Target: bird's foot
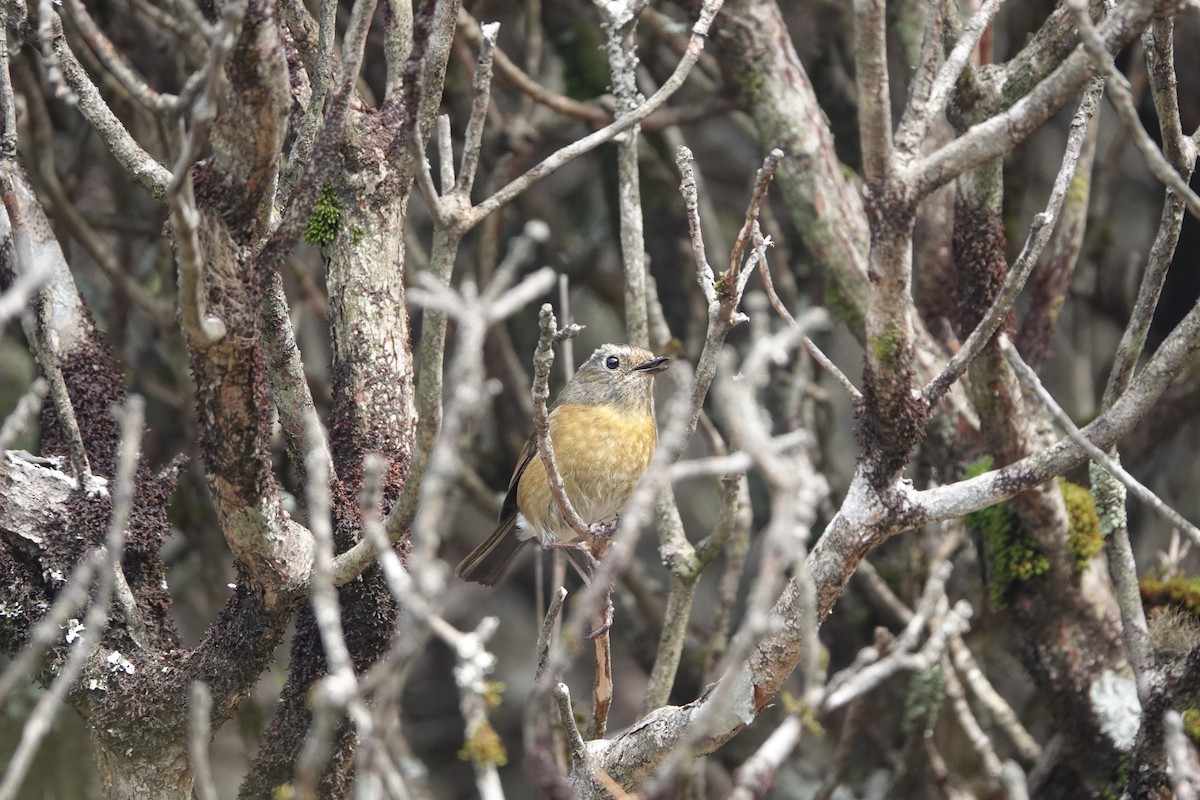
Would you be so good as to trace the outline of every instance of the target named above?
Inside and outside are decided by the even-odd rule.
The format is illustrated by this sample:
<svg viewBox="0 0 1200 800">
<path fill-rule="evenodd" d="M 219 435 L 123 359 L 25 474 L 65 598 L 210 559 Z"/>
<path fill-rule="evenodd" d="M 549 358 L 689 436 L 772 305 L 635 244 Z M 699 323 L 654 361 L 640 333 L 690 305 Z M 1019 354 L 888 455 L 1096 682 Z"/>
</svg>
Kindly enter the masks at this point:
<svg viewBox="0 0 1200 800">
<path fill-rule="evenodd" d="M 610 596 L 605 608 L 603 621 L 596 629 L 585 635 L 585 638 L 591 640 L 607 632 L 612 628 L 614 620 L 614 607 Z"/>
</svg>

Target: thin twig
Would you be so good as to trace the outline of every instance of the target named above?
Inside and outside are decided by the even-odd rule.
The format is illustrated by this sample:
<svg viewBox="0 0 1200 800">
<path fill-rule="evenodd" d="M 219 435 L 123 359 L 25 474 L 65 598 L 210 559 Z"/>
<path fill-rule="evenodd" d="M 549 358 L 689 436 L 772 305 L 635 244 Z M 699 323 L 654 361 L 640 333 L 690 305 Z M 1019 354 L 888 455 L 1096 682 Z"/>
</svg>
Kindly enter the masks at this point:
<svg viewBox="0 0 1200 800">
<path fill-rule="evenodd" d="M 1038 762 L 1042 755 L 1042 748 L 1021 722 L 1013 708 L 996 690 L 983 672 L 967 644 L 960 636 L 950 640 L 949 647 L 954 667 L 973 695 L 986 709 L 991 720 L 1004 732 L 1025 762 L 1032 765 Z"/>
<path fill-rule="evenodd" d="M 117 467 L 114 483 L 112 509 L 103 550 L 107 557 L 100 556 L 104 563 L 100 568 L 95 597 L 85 616 L 82 631 L 48 690 L 41 697 L 22 728 L 20 741 L 9 762 L 0 785 L 0 800 L 12 800 L 19 788 L 68 691 L 73 687 L 79 674 L 98 646 L 107 628 L 114 578 L 113 565 L 119 565 L 123 555 L 125 535 L 132 505 L 133 481 L 140 450 L 140 440 L 144 416 L 141 397 L 129 396 L 117 412 L 121 435 L 117 457 Z"/>
<path fill-rule="evenodd" d="M 1004 0 L 986 0 L 962 31 L 959 40 L 940 68 L 929 89 L 928 100 L 919 104 L 914 102 L 907 108 L 896 135 L 898 146 L 911 150 L 917 149 L 928 134 L 933 123 L 944 111 L 960 75 L 974 53 L 979 41 L 999 10 Z M 928 13 L 933 17 L 941 17 L 940 9 L 931 3 Z"/>
<path fill-rule="evenodd" d="M 569 327 L 573 324 L 571 315 L 570 292 L 570 280 L 568 275 L 563 274 L 559 276 L 558 286 L 560 308 L 564 324 Z M 561 351 L 560 355 L 563 369 L 563 376 L 564 382 L 568 381 L 573 377 L 575 366 L 574 345 L 574 337 L 564 337 L 560 344 Z"/>
<path fill-rule="evenodd" d="M 1061 166 L 1055 180 L 1045 211 L 1035 215 L 1022 251 L 1010 269 L 1001 290 L 983 318 L 943 369 L 925 386 L 924 393 L 932 407 L 962 374 L 983 349 L 1009 312 L 1037 263 L 1039 257 L 1049 239 L 1067 193 L 1074 178 L 1075 169 L 1087 134 L 1088 123 L 1097 110 L 1104 83 L 1097 79 L 1090 83 L 1071 122 L 1069 135 Z"/>
<path fill-rule="evenodd" d="M 442 196 L 444 201 L 456 195 L 461 196 L 461 192 L 455 193 L 456 182 L 451 129 L 449 116 L 444 114 L 438 116 L 436 121 L 435 134 L 438 152 Z"/>
<path fill-rule="evenodd" d="M 1102 38 L 1092 23 L 1086 0 L 1068 0 L 1068 6 L 1072 10 L 1077 29 L 1087 51 L 1097 66 L 1103 71 L 1112 90 L 1109 95 L 1111 102 L 1154 176 L 1177 193 L 1182 198 L 1193 215 L 1200 216 L 1200 196 L 1193 192 L 1186 181 L 1170 163 L 1140 122 L 1129 82 L 1117 68 Z"/>
<path fill-rule="evenodd" d="M 549 431 L 549 379 L 554 358 L 554 345 L 560 332 L 551 305 L 543 304 L 539 314 L 539 338 L 533 360 L 534 373 L 532 394 L 534 403 L 534 420 L 538 455 L 546 471 L 550 491 L 565 520 L 579 538 L 590 539 L 590 525 L 582 518 L 566 493 L 563 479 L 559 469 Z"/>
<path fill-rule="evenodd" d="M 1033 371 L 1025 363 L 1005 336 L 1001 336 L 999 342 L 1001 350 L 1023 384 L 1036 395 L 1069 437 L 1094 461 L 1102 466 L 1139 498 L 1166 520 L 1178 527 L 1196 543 L 1200 545 L 1200 530 L 1132 476 L 1112 458 L 1088 439 L 1053 398 Z"/>
<path fill-rule="evenodd" d="M 1080 90 L 1095 71 L 1090 55 L 1079 49 L 1056 62 L 1056 67 L 1047 74 L 1039 72 L 1040 80 L 1019 100 L 937 149 L 904 165 L 902 171 L 905 183 L 920 197 L 926 196 L 963 173 L 1010 151 L 1042 125 Z M 1150 5 L 1121 3 L 1100 25 L 1098 31 L 1107 47 L 1115 49 L 1123 45 L 1130 31 L 1142 28 L 1153 12 Z M 1025 73 L 1006 74 L 1005 79 L 1026 85 L 1031 77 Z M 1030 62 L 1026 60 L 1009 69 L 1030 69 Z"/>
<path fill-rule="evenodd" d="M 1168 764 L 1167 771 L 1176 800 L 1196 800 L 1197 795 L 1196 774 L 1193 767 L 1194 753 L 1185 734 L 1183 717 L 1173 709 L 1169 709 L 1164 714 L 1163 725 L 1164 741 Z"/>
<path fill-rule="evenodd" d="M 853 675 L 835 685 L 832 681 L 821 704 L 821 709 L 826 712 L 833 710 L 876 686 L 888 677 L 902 670 L 917 672 L 927 670 L 938 662 L 950 638 L 962 635 L 969 627 L 971 608 L 965 601 L 960 600 L 946 615 L 942 623 L 932 630 L 924 647 L 917 653 L 894 652 L 855 671 Z"/>
<path fill-rule="evenodd" d="M 743 223 L 731 251 L 728 270 L 735 271 L 741 269 L 744 251 L 752 236 L 759 218 L 760 210 L 779 164 L 784 157 L 784 152 L 776 147 L 770 151 L 758 171 L 748 207 L 743 219 Z M 764 264 L 762 270 L 769 273 Z"/>
<path fill-rule="evenodd" d="M 1025 773 L 1017 763 L 1011 760 L 1007 760 L 1003 763 L 1000 776 L 1000 785 L 1006 800 L 1029 800 L 1029 789 Z"/>
<path fill-rule="evenodd" d="M 850 703 L 844 715 L 838 740 L 832 755 L 832 761 L 826 769 L 820 790 L 814 795 L 813 800 L 829 800 L 841 783 L 849 761 L 856 751 L 855 745 L 857 739 L 866 729 L 863 718 L 867 703 L 861 696 Z"/>
<path fill-rule="evenodd" d="M 681 173 L 681 182 L 680 189 L 683 196 L 688 221 L 691 243 L 699 287 L 710 309 L 717 303 L 715 275 L 706 255 L 699 210 L 699 193 L 693 165 L 694 156 L 687 146 L 682 146 L 677 150 L 676 163 Z"/>
<path fill-rule="evenodd" d="M 18 436 L 24 432 L 40 408 L 49 390 L 48 384 L 44 378 L 38 377 L 32 383 L 29 388 L 18 401 L 16 406 L 13 410 L 4 420 L 3 424 L 0 428 L 0 451 L 10 449 Z"/>
<path fill-rule="evenodd" d="M 306 419 L 306 438 L 312 449 L 305 455 L 304 464 L 307 477 L 306 490 L 308 525 L 315 542 L 311 587 L 311 601 L 330 675 L 336 679 L 354 681 L 352 662 L 343 633 L 336 589 L 332 580 L 334 549 L 331 515 L 332 501 L 329 484 L 330 479 L 327 440 L 316 414 L 309 414 Z"/>
<path fill-rule="evenodd" d="M 1115 355 L 1102 403 L 1105 408 L 1128 386 L 1142 352 L 1167 274 L 1175 252 L 1181 230 L 1185 204 L 1182 198 L 1168 186 L 1157 233 L 1149 251 L 1146 266 L 1130 316 Z M 1166 153 L 1184 181 L 1190 182 L 1196 161 L 1197 147 L 1184 137 L 1180 125 L 1178 96 L 1174 55 L 1173 19 L 1163 19 L 1152 22 L 1152 30 L 1143 34 L 1143 44 Z"/>
<path fill-rule="evenodd" d="M 474 183 L 482 142 L 484 124 L 490 99 L 493 59 L 496 41 L 499 31 L 499 23 L 489 23 L 482 26 L 480 49 L 474 77 L 472 108 L 464 137 L 464 148 L 457 181 L 453 185 L 456 190 L 469 196 L 470 191 Z M 441 157 L 445 160 L 452 158 L 451 152 L 443 152 Z"/>
<path fill-rule="evenodd" d="M 734 774 L 734 790 L 727 795 L 727 800 L 753 800 L 764 797 L 774 782 L 775 776 L 778 770 L 791 754 L 799 742 L 804 730 L 804 722 L 798 714 L 789 714 L 753 754 L 738 767 Z"/>
<path fill-rule="evenodd" d="M 142 148 L 108 106 L 100 92 L 72 53 L 66 41 L 59 16 L 51 11 L 47 2 L 47 12 L 39 18 L 49 28 L 45 38 L 41 39 L 52 54 L 52 62 L 60 66 L 62 78 L 78 98 L 77 107 L 120 164 L 149 191 L 161 197 L 171 180 L 171 173 Z"/>
<path fill-rule="evenodd" d="M 186 107 L 188 99 L 198 83 L 199 74 L 191 76 L 178 96 L 152 89 L 144 78 L 135 71 L 118 49 L 99 28 L 80 0 L 65 0 L 65 6 L 83 38 L 100 62 L 133 99 L 155 114 L 170 115 L 178 113 Z"/>
<path fill-rule="evenodd" d="M 219 800 L 213 780 L 209 755 L 209 745 L 211 738 L 211 720 L 212 700 L 208 685 L 201 681 L 192 683 L 189 707 L 189 756 L 194 775 L 194 790 L 199 800 Z"/>
<path fill-rule="evenodd" d="M 50 328 L 50 317 L 53 298 L 48 291 L 44 290 L 39 294 L 34 325 L 36 342 L 35 349 L 39 364 L 46 379 L 57 416 L 61 433 L 65 441 L 75 478 L 80 488 L 89 488 L 92 481 L 92 474 L 86 450 L 65 379 L 60 364 L 56 343 Z M 14 225 L 14 233 L 19 251 L 21 244 Z"/>
<path fill-rule="evenodd" d="M 536 102 L 562 114 L 602 125 L 612 123 L 613 115 L 596 103 L 579 101 L 554 91 L 535 80 L 511 60 L 504 51 L 496 48 L 495 57 L 496 70 L 502 78 L 519 91 Z M 482 40 L 481 25 L 466 9 L 460 8 L 458 18 L 459 30 L 469 44 L 479 47 Z M 540 30 L 540 25 L 536 24 L 532 28 Z"/>
<path fill-rule="evenodd" d="M 575 770 L 586 763 L 586 746 L 582 736 L 575 722 L 571 704 L 569 689 L 565 683 L 558 682 L 554 688 L 553 695 L 559 709 L 561 722 L 563 729 L 566 734 L 568 747 Z"/>
<path fill-rule="evenodd" d="M 539 632 L 536 649 L 537 656 L 534 680 L 540 682 L 545 672 L 549 659 L 549 652 L 552 635 L 567 595 L 567 590 L 560 586 L 551 596 L 549 605 Z"/>
<path fill-rule="evenodd" d="M 175 252 L 179 270 L 181 314 L 184 328 L 194 347 L 205 348 L 223 339 L 226 333 L 225 322 L 206 313 L 207 286 L 204 279 L 204 265 L 207 261 L 199 240 L 200 217 L 195 198 L 191 168 L 200 155 L 211 125 L 216 118 L 219 66 L 235 44 L 235 32 L 246 10 L 246 3 L 231 3 L 223 9 L 221 22 L 214 38 L 207 67 L 207 76 L 197 97 L 191 117 L 192 124 L 185 138 L 185 143 L 172 171 L 172 178 L 166 189 L 171 225 L 175 235 Z"/>
<path fill-rule="evenodd" d="M 176 188 L 168 194 L 171 223 L 175 236 L 175 251 L 179 269 L 180 293 L 179 298 L 183 326 L 194 347 L 203 348 L 219 342 L 226 335 L 226 326 L 220 318 L 207 314 L 205 297 L 208 289 L 204 279 L 203 265 L 205 261 L 198 233 L 200 219 L 195 200 L 191 178 L 188 174 Z M 191 165 L 187 165 L 178 175 L 182 177 Z"/>
<path fill-rule="evenodd" d="M 57 219 L 62 220 L 75 238 L 95 261 L 109 281 L 150 317 L 163 330 L 172 329 L 176 326 L 174 303 L 158 296 L 126 271 L 114 252 L 108 238 L 97 231 L 87 215 L 81 212 L 60 179 L 55 165 L 53 124 L 37 76 L 28 61 L 20 60 L 14 64 L 17 78 L 23 85 L 28 124 L 34 146 L 39 153 L 36 166 L 44 191 Z M 153 235 L 152 230 L 146 229 L 145 235 Z M 130 222 L 126 218 L 115 222 Z"/>
<path fill-rule="evenodd" d="M 487 717 L 488 705 L 486 697 L 489 691 L 487 677 L 495 667 L 496 658 L 484 647 L 499 625 L 497 617 L 483 617 L 473 632 L 459 632 L 436 616 L 429 620 L 434 632 L 450 645 L 456 654 L 455 681 L 460 697 L 460 709 L 466 723 L 465 739 L 469 743 L 496 736 Z M 476 786 L 483 800 L 503 800 L 504 796 L 497 771 L 497 760 L 494 755 L 477 755 L 471 759 L 476 779 Z"/>
<path fill-rule="evenodd" d="M 280 200 L 287 200 L 301 173 L 306 169 L 313 151 L 325 106 L 333 81 L 333 67 L 335 60 L 336 14 L 338 3 L 334 0 L 320 0 L 318 30 L 318 40 L 312 63 L 313 72 L 308 105 L 296 126 L 296 134 L 287 161 L 284 165 L 280 180 Z"/>
<path fill-rule="evenodd" d="M 950 700 L 960 727 L 982 762 L 984 772 L 991 781 L 999 780 L 1003 766 L 989 737 L 983 730 L 967 700 L 963 686 L 947 655 L 943 654 L 941 664 L 941 671 L 945 685 L 945 691 Z"/>
<path fill-rule="evenodd" d="M 596 631 L 591 635 L 593 647 L 594 668 L 593 691 L 593 707 L 592 720 L 588 728 L 588 740 L 603 739 L 606 733 L 608 716 L 613 697 L 613 686 L 611 640 L 610 632 L 613 622 L 614 607 L 611 598 L 612 590 L 610 586 L 604 607 L 595 617 Z M 604 544 L 602 540 L 593 544 L 593 555 L 598 559 L 602 557 Z"/>
<path fill-rule="evenodd" d="M 646 264 L 644 226 L 641 200 L 639 158 L 640 128 L 635 125 L 615 139 L 617 150 L 619 239 L 624 278 L 625 329 L 628 342 L 644 347 L 649 345 L 648 310 L 646 300 Z M 610 87 L 614 100 L 615 119 L 620 120 L 637 112 L 642 99 L 637 87 L 637 26 L 642 0 L 633 0 L 623 3 L 596 2 L 606 36 L 605 45 L 610 71 Z"/>
<path fill-rule="evenodd" d="M 814 361 L 840 384 L 856 407 L 862 402 L 862 394 L 853 383 L 807 334 L 802 340 L 802 344 Z M 796 321 L 777 294 L 766 259 L 759 261 L 759 270 L 769 302 L 773 310 L 790 325 L 797 325 Z"/>
<path fill-rule="evenodd" d="M 701 53 L 711 22 L 723 4 L 723 0 L 705 0 L 697 20 L 693 27 L 687 50 L 672 74 L 659 90 L 630 114 L 562 148 L 533 167 L 472 209 L 472 226 L 477 223 L 562 166 L 639 124 L 680 88 Z"/>
</svg>

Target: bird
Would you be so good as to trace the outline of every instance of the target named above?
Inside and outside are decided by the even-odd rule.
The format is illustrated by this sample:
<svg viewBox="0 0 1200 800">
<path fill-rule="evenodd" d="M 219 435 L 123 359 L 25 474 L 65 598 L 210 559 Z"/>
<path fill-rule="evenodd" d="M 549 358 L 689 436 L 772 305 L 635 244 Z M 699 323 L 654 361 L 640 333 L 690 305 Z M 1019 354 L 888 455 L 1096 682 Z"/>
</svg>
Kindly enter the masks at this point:
<svg viewBox="0 0 1200 800">
<path fill-rule="evenodd" d="M 598 347 L 563 387 L 549 412 L 549 434 L 566 495 L 584 522 L 590 525 L 613 517 L 623 509 L 653 457 L 658 442 L 653 400 L 653 377 L 668 368 L 670 359 L 633 344 L 611 343 Z M 544 546 L 577 538 L 553 496 L 534 434 L 526 441 L 510 480 L 495 531 L 460 562 L 454 573 L 465 580 L 492 586 L 501 580 L 514 557 L 535 537 Z"/>
</svg>

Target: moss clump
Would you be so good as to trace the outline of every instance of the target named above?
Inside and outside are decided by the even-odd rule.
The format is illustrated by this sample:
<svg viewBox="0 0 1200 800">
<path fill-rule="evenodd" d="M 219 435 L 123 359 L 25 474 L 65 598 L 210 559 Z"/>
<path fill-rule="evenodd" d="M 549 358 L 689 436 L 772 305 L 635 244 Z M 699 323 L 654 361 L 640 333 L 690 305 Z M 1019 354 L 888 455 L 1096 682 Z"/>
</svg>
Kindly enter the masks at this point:
<svg viewBox="0 0 1200 800">
<path fill-rule="evenodd" d="M 865 323 L 861 308 L 845 295 L 842 290 L 832 278 L 827 278 L 823 283 L 825 305 L 833 314 L 836 318 L 844 322 L 852 331 L 861 333 Z"/>
<path fill-rule="evenodd" d="M 1087 200 L 1089 192 L 1089 180 L 1088 176 L 1081 174 L 1076 174 L 1073 178 L 1069 186 L 1067 196 L 1067 201 L 1071 203 L 1081 204 Z"/>
<path fill-rule="evenodd" d="M 1082 573 L 1090 560 L 1103 549 L 1105 545 L 1099 519 L 1091 493 L 1084 487 L 1060 478 L 1059 484 L 1069 521 L 1068 536 L 1068 548 L 1075 560 L 1075 570 Z"/>
<path fill-rule="evenodd" d="M 1200 710 L 1194 707 L 1190 707 L 1183 712 L 1184 732 L 1193 743 L 1200 744 Z"/>
<path fill-rule="evenodd" d="M 880 368 L 887 370 L 894 369 L 900 362 L 900 349 L 904 340 L 903 331 L 893 328 L 888 328 L 870 339 L 870 345 Z"/>
<path fill-rule="evenodd" d="M 493 727 L 485 721 L 479 725 L 465 742 L 463 747 L 458 754 L 460 759 L 474 763 L 488 764 L 498 766 L 504 766 L 507 762 L 507 754 L 499 736 Z"/>
<path fill-rule="evenodd" d="M 913 675 L 908 684 L 904 702 L 904 720 L 907 727 L 922 724 L 924 735 L 932 735 L 932 730 L 945 696 L 945 678 L 940 665 L 935 665 L 932 669 Z"/>
<path fill-rule="evenodd" d="M 483 698 L 489 709 L 495 709 L 499 707 L 502 701 L 503 693 L 507 686 L 501 681 L 485 681 L 484 688 Z"/>
<path fill-rule="evenodd" d="M 1112 779 L 1110 783 L 1111 788 L 1103 793 L 1104 800 L 1116 800 L 1128 796 L 1126 791 L 1129 781 L 1129 758 L 1121 755 L 1112 773 Z"/>
<path fill-rule="evenodd" d="M 1001 503 L 966 515 L 966 524 L 984 537 L 990 569 L 988 592 L 993 608 L 1006 609 L 1009 590 L 1016 582 L 1028 580 L 1043 573 L 1049 568 L 1049 563 L 1034 539 L 1023 530 L 1015 513 L 1009 503 Z M 985 456 L 968 467 L 965 477 L 974 477 L 992 469 L 991 456 Z"/>
<path fill-rule="evenodd" d="M 306 223 L 302 239 L 308 244 L 320 247 L 326 246 L 334 242 L 341 229 L 343 222 L 343 206 L 329 183 L 324 183 L 313 210 Z"/>
<path fill-rule="evenodd" d="M 1200 616 L 1200 577 L 1177 576 L 1163 580 L 1155 572 L 1149 572 L 1138 582 L 1143 602 L 1147 607 L 1174 606 L 1196 616 Z"/>
<path fill-rule="evenodd" d="M 556 52 L 563 61 L 563 78 L 566 95 L 577 100 L 589 100 L 607 91 L 611 81 L 611 75 L 607 59 L 604 55 L 604 44 L 593 27 L 582 19 L 574 18 L 564 26 L 555 28 L 552 38 Z"/>
</svg>

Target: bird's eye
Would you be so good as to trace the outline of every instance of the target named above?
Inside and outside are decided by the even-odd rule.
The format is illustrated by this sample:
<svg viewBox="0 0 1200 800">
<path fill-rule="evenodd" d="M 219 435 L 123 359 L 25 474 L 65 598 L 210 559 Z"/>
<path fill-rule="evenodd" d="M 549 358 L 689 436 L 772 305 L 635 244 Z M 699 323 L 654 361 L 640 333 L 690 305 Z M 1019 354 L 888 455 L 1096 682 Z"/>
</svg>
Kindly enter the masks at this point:
<svg viewBox="0 0 1200 800">
<path fill-rule="evenodd" d="M 620 361 L 618 357 L 614 356 L 608 356 L 605 361 L 605 365 L 608 369 L 613 370 L 617 369 L 620 365 Z"/>
</svg>

